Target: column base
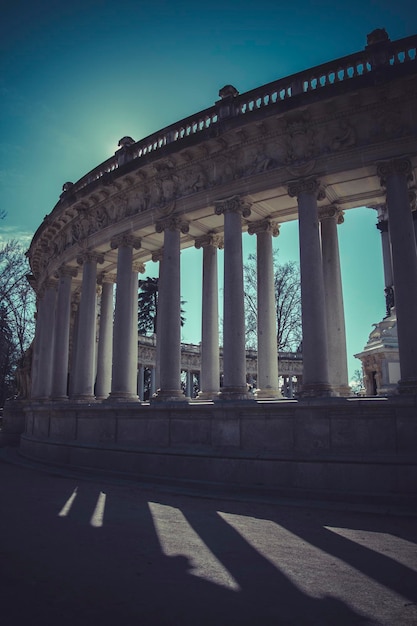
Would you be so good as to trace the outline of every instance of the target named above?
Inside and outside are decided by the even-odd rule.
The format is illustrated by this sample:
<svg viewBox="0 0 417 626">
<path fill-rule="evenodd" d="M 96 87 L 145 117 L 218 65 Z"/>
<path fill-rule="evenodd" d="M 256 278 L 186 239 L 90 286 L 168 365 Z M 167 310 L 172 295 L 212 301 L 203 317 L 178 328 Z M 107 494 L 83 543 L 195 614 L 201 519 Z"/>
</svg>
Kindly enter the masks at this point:
<svg viewBox="0 0 417 626">
<path fill-rule="evenodd" d="M 304 384 L 299 394 L 299 398 L 303 399 L 304 398 L 327 397 L 335 397 L 336 395 L 330 384 L 326 383 L 308 383 Z"/>
<path fill-rule="evenodd" d="M 161 403 L 166 402 L 185 402 L 187 403 L 191 401 L 191 398 L 186 397 L 182 391 L 177 389 L 167 390 L 163 390 L 159 389 L 152 397 L 150 400 L 150 404 L 161 402 Z"/>
<path fill-rule="evenodd" d="M 283 397 L 281 391 L 278 389 L 266 388 L 268 389 L 256 389 L 254 393 L 255 398 L 258 399 L 271 399 L 273 400 L 278 399 L 282 399 Z"/>
<path fill-rule="evenodd" d="M 91 395 L 76 395 L 78 396 L 73 396 L 69 398 L 70 402 L 78 404 L 79 403 L 86 403 L 90 404 L 92 403 L 96 403 L 96 399 L 95 396 Z"/>
<path fill-rule="evenodd" d="M 195 397 L 196 400 L 209 401 L 217 399 L 219 395 L 219 391 L 215 391 L 202 391 L 198 392 L 196 399 Z"/>
<path fill-rule="evenodd" d="M 103 402 L 115 403 L 119 403 L 134 402 L 139 403 L 139 399 L 138 395 L 136 395 L 126 392 L 111 392 L 108 397 Z"/>
<path fill-rule="evenodd" d="M 252 393 L 248 391 L 246 386 L 238 387 L 223 387 L 220 391 L 216 400 L 221 401 L 255 401 L 255 397 Z"/>
<path fill-rule="evenodd" d="M 398 393 L 401 395 L 417 395 L 417 380 L 400 380 L 398 383 Z"/>
<path fill-rule="evenodd" d="M 50 400 L 53 402 L 67 402 L 69 401 L 69 397 L 65 395 L 66 396 L 52 396 Z"/>
<path fill-rule="evenodd" d="M 350 387 L 346 385 L 342 385 L 340 386 L 335 386 L 334 385 L 333 390 L 337 396 L 342 397 L 349 397 L 353 395 Z"/>
</svg>

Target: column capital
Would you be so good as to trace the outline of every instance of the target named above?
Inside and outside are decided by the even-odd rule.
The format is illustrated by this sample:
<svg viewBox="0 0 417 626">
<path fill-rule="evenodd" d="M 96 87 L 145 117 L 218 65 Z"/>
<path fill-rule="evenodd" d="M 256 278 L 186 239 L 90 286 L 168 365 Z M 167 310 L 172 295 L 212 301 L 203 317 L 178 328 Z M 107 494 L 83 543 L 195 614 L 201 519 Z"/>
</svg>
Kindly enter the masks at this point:
<svg viewBox="0 0 417 626">
<path fill-rule="evenodd" d="M 386 188 L 386 180 L 388 176 L 395 174 L 404 175 L 402 176 L 406 177 L 407 182 L 411 182 L 413 179 L 413 174 L 411 161 L 404 157 L 400 158 L 377 162 L 377 175 L 380 179 L 381 186 Z"/>
<path fill-rule="evenodd" d="M 268 219 L 261 220 L 248 223 L 248 233 L 251 235 L 266 232 L 270 233 L 274 238 L 280 234 L 280 224 L 277 223 Z"/>
<path fill-rule="evenodd" d="M 97 282 L 100 286 L 101 285 L 105 283 L 112 283 L 112 284 L 116 283 L 116 276 L 117 275 L 104 272 L 102 272 L 97 278 Z"/>
<path fill-rule="evenodd" d="M 211 246 L 215 248 L 222 249 L 224 245 L 224 241 L 223 237 L 214 233 L 208 233 L 202 236 L 195 239 L 195 248 L 199 249 L 204 248 Z"/>
<path fill-rule="evenodd" d="M 39 296 L 42 297 L 45 295 L 46 291 L 52 289 L 56 289 L 58 285 L 58 283 L 56 279 L 51 277 L 47 277 L 42 284 L 39 290 Z"/>
<path fill-rule="evenodd" d="M 155 229 L 157 233 L 161 233 L 166 230 L 175 231 L 179 231 L 183 234 L 187 234 L 189 231 L 189 224 L 178 216 L 172 215 L 159 220 L 155 224 Z"/>
<path fill-rule="evenodd" d="M 219 201 L 214 202 L 216 216 L 228 212 L 232 212 L 239 213 L 245 218 L 250 216 L 251 212 L 250 205 L 242 200 L 239 194 Z"/>
<path fill-rule="evenodd" d="M 131 247 L 137 249 L 141 249 L 141 238 L 134 236 L 131 232 L 126 232 L 116 236 L 111 239 L 110 243 L 112 250 L 120 247 Z"/>
<path fill-rule="evenodd" d="M 325 197 L 324 189 L 320 186 L 320 182 L 317 178 L 313 177 L 306 178 L 302 178 L 292 181 L 288 181 L 288 195 L 291 197 L 298 197 L 301 193 L 305 193 L 313 195 L 319 200 L 323 200 Z"/>
<path fill-rule="evenodd" d="M 159 262 L 163 260 L 163 248 L 160 249 L 153 252 L 152 253 L 152 257 L 151 257 L 153 262 Z"/>
<path fill-rule="evenodd" d="M 144 263 L 138 262 L 132 264 L 132 271 L 137 273 L 141 273 L 141 274 L 145 273 L 145 267 Z"/>
<path fill-rule="evenodd" d="M 59 278 L 65 276 L 76 277 L 78 274 L 78 268 L 71 267 L 66 265 L 61 265 L 56 271 L 54 274 L 55 278 Z"/>
<path fill-rule="evenodd" d="M 344 221 L 344 212 L 340 208 L 335 205 L 329 205 L 324 207 L 320 207 L 318 211 L 319 219 L 321 221 L 328 219 L 335 219 L 337 224 L 342 224 Z"/>
<path fill-rule="evenodd" d="M 377 222 L 376 227 L 381 233 L 388 232 L 388 220 L 384 219 L 381 219 Z"/>
<path fill-rule="evenodd" d="M 104 261 L 104 256 L 102 253 L 98 253 L 94 251 L 84 251 L 77 255 L 77 261 L 78 265 L 82 265 L 87 262 L 95 261 L 101 265 Z"/>
</svg>

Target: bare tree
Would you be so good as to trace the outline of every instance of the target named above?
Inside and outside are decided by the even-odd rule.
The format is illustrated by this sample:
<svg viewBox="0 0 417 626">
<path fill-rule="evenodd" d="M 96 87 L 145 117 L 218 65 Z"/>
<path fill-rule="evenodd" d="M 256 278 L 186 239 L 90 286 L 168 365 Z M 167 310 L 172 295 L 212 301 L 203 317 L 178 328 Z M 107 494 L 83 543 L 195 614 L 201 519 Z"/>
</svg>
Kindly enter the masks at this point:
<svg viewBox="0 0 417 626">
<path fill-rule="evenodd" d="M 6 398 L 16 392 L 14 378 L 14 372 L 32 341 L 34 333 L 34 315 L 36 307 L 35 295 L 28 281 L 28 275 L 30 270 L 24 249 L 17 240 L 11 240 L 0 247 L 0 348 L 0 361 L 1 365 L 0 380 L 0 407 Z"/>
<path fill-rule="evenodd" d="M 299 348 L 302 339 L 300 277 L 298 265 L 294 262 L 278 263 L 278 253 L 274 250 L 274 281 L 276 305 L 277 333 L 277 346 L 280 351 L 295 351 Z M 250 254 L 244 268 L 245 302 L 246 334 L 247 347 L 256 347 L 257 341 L 257 285 L 256 254 Z"/>
</svg>

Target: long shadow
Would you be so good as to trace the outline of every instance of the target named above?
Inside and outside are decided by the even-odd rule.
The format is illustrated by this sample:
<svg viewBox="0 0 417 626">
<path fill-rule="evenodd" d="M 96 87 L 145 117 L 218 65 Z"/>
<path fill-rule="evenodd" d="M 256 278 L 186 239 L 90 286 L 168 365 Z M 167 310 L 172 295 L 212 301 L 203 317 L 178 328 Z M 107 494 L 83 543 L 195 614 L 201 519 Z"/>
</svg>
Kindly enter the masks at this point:
<svg viewBox="0 0 417 626">
<path fill-rule="evenodd" d="M 347 625 L 373 623 L 364 616 L 358 613 L 341 600 L 331 597 L 317 599 L 306 594 L 301 590 L 281 571 L 255 549 L 232 527 L 228 524 L 214 511 L 206 511 L 203 516 L 198 512 L 183 509 L 186 519 L 210 549 L 233 575 L 242 589 L 241 609 L 246 620 L 235 623 L 254 624 L 294 624 Z"/>
<path fill-rule="evenodd" d="M 413 603 L 417 603 L 417 571 L 401 563 L 393 557 L 374 550 L 331 530 L 325 526 L 331 526 L 343 528 L 346 524 L 343 516 L 322 512 L 317 512 L 309 517 L 308 523 L 295 518 L 291 519 L 286 516 L 280 516 L 274 517 L 275 521 L 302 540 L 337 558 L 379 583 Z M 412 532 L 400 519 L 380 520 L 374 516 L 364 524 L 361 516 L 362 523 L 358 523 L 357 517 L 350 515 L 348 526 L 350 530 L 356 525 L 359 530 L 369 530 L 373 532 L 389 533 L 405 539 L 410 542 L 416 543 L 417 534 Z M 403 532 L 394 529 L 401 525 L 406 526 Z M 415 560 L 417 565 L 417 547 Z"/>
<path fill-rule="evenodd" d="M 217 624 L 216 615 L 219 607 L 234 599 L 235 593 L 191 575 L 189 560 L 181 556 L 167 557 L 162 553 L 146 498 L 137 493 L 130 494 L 124 489 L 96 485 L 43 476 L 40 481 L 27 476 L 27 481 L 13 481 L 13 498 L 7 488 L 0 489 L 0 502 L 3 514 L 0 518 L 0 613 L 8 626 L 19 626 L 26 622 L 46 625 L 117 626 L 158 625 L 177 626 L 205 623 Z M 100 493 L 106 493 L 106 504 L 101 527 L 91 527 L 91 519 Z M 58 516 L 76 489 L 77 496 L 64 516 Z M 206 607 L 200 620 L 201 606 Z"/>
<path fill-rule="evenodd" d="M 26 621 L 61 626 L 108 626 L 255 626 L 352 625 L 373 623 L 367 617 L 355 611 L 344 602 L 332 597 L 314 598 L 302 591 L 285 574 L 254 548 L 229 524 L 216 513 L 216 509 L 271 519 L 302 539 L 339 558 L 400 593 L 404 593 L 403 582 L 396 581 L 396 577 L 408 577 L 405 597 L 415 598 L 417 592 L 416 573 L 389 558 L 326 530 L 323 525 L 343 525 L 323 512 L 306 515 L 298 511 L 278 510 L 269 506 L 229 504 L 146 491 L 137 486 L 106 484 L 102 482 L 78 481 L 0 464 L 0 615 L 6 616 L 7 626 L 19 626 Z M 240 590 L 230 589 L 195 575 L 190 561 L 181 554 L 190 552 L 186 533 L 183 544 L 178 542 L 178 556 L 165 556 L 148 504 L 150 500 L 179 509 L 195 532 L 239 584 Z M 177 530 L 168 513 L 164 533 L 174 537 Z M 100 501 L 103 513 L 91 526 Z"/>
</svg>

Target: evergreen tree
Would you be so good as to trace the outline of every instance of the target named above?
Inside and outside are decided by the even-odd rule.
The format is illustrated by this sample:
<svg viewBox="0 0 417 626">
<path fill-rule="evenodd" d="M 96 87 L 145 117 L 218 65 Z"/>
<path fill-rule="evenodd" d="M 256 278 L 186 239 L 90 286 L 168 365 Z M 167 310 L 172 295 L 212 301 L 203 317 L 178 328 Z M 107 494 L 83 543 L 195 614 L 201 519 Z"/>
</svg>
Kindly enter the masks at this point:
<svg viewBox="0 0 417 626">
<path fill-rule="evenodd" d="M 148 277 L 139 281 L 138 306 L 138 333 L 141 335 L 157 334 L 157 324 L 158 302 L 159 293 L 158 292 L 158 278 Z M 185 324 L 184 310 L 181 308 L 181 326 Z M 181 306 L 185 304 L 185 300 L 181 300 Z"/>
</svg>

